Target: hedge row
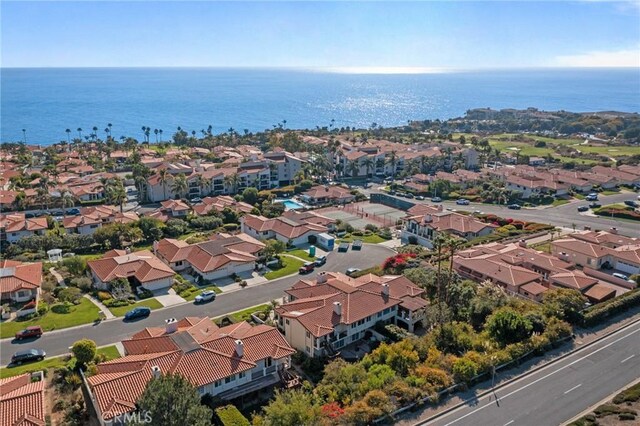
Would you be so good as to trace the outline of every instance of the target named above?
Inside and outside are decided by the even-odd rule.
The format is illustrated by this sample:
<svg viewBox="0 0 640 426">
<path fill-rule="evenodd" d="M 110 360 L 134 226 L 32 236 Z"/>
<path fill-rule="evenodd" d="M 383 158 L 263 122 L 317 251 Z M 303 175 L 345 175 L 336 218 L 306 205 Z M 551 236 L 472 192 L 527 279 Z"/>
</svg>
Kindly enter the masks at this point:
<svg viewBox="0 0 640 426">
<path fill-rule="evenodd" d="M 217 408 L 215 409 L 215 413 L 219 422 L 215 422 L 223 426 L 250 426 L 250 423 L 235 406 L 230 404 L 226 406 Z"/>
<path fill-rule="evenodd" d="M 620 296 L 605 302 L 593 306 L 584 311 L 584 324 L 587 326 L 592 326 L 598 324 L 610 316 L 614 315 L 636 306 L 640 306 L 640 288 L 628 292 Z"/>
</svg>

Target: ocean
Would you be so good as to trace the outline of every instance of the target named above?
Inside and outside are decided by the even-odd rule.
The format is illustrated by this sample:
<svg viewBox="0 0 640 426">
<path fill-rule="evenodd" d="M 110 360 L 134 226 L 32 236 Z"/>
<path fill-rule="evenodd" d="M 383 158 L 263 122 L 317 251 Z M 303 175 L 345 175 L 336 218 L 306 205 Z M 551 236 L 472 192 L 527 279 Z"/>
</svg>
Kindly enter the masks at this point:
<svg viewBox="0 0 640 426">
<path fill-rule="evenodd" d="M 101 138 L 108 123 L 112 123 L 112 137 L 132 136 L 142 140 L 142 126 L 163 130 L 163 139 L 167 140 L 179 126 L 188 131 L 206 129 L 210 124 L 216 134 L 232 127 L 239 132 L 264 130 L 284 121 L 287 128 L 311 128 L 329 126 L 334 119 L 334 126 L 368 127 L 373 123 L 384 126 L 402 125 L 409 120 L 446 119 L 463 115 L 467 109 L 486 107 L 497 109 L 533 107 L 546 110 L 564 110 L 578 112 L 611 110 L 640 113 L 640 73 L 638 69 L 588 69 L 461 72 L 433 74 L 352 74 L 291 70 L 257 69 L 155 68 L 22 69 L 4 68 L 0 70 L 1 96 L 0 141 L 22 141 L 25 128 L 27 143 L 46 145 L 68 139 L 64 129 L 70 128 L 75 137 L 79 126 L 87 136 L 95 125 Z M 156 140 L 152 130 L 151 141 Z"/>
</svg>

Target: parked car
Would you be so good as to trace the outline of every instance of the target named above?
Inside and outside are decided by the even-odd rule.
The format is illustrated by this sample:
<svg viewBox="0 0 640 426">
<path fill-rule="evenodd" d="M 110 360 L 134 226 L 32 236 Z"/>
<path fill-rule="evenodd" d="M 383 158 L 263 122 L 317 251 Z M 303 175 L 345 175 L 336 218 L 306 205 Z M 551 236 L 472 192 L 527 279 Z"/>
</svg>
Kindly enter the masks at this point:
<svg viewBox="0 0 640 426">
<path fill-rule="evenodd" d="M 352 244 L 352 250 L 361 250 L 363 242 L 361 241 L 363 240 L 356 239 L 358 240 L 354 240 Z"/>
<path fill-rule="evenodd" d="M 638 203 L 634 200 L 626 200 L 625 199 L 624 204 L 630 207 L 636 208 L 638 207 Z"/>
<path fill-rule="evenodd" d="M 521 208 L 522 207 L 518 204 L 514 204 L 516 203 L 508 205 L 508 208 L 514 210 L 520 210 Z"/>
<path fill-rule="evenodd" d="M 441 197 L 433 197 L 432 199 L 431 197 L 431 202 L 438 203 L 442 202 L 442 201 Z"/>
<path fill-rule="evenodd" d="M 57 210 L 52 212 L 51 211 L 50 215 L 56 217 L 63 217 L 65 213 L 61 210 Z"/>
<path fill-rule="evenodd" d="M 14 354 L 11 359 L 11 364 L 15 364 L 19 365 L 25 362 L 40 361 L 44 359 L 46 355 L 45 351 L 38 349 L 29 349 L 27 350 L 19 351 Z"/>
<path fill-rule="evenodd" d="M 417 200 L 425 200 L 425 197 L 420 195 L 419 195 L 414 198 Z"/>
<path fill-rule="evenodd" d="M 192 204 L 197 204 L 202 202 L 202 199 L 199 197 L 195 197 L 190 200 L 191 205 Z"/>
<path fill-rule="evenodd" d="M 299 268 L 299 272 L 300 274 L 304 274 L 312 272 L 315 268 L 315 263 L 313 262 L 308 262 Z"/>
<path fill-rule="evenodd" d="M 465 199 L 458 199 L 456 202 L 457 205 L 468 205 L 470 204 L 469 200 Z"/>
<path fill-rule="evenodd" d="M 326 256 L 319 256 L 321 257 L 317 257 L 314 263 L 315 263 L 316 268 L 317 267 L 321 266 L 325 264 L 327 260 Z"/>
<path fill-rule="evenodd" d="M 346 275 L 350 277 L 354 275 L 356 273 L 361 271 L 361 269 L 351 267 L 353 268 L 348 268 L 346 271 Z"/>
<path fill-rule="evenodd" d="M 585 212 L 589 210 L 589 207 L 587 206 L 579 206 L 577 209 L 578 212 Z"/>
<path fill-rule="evenodd" d="M 15 334 L 15 339 L 20 340 L 28 338 L 40 338 L 43 333 L 43 329 L 39 326 L 30 326 L 20 331 Z"/>
<path fill-rule="evenodd" d="M 66 214 L 70 216 L 75 216 L 80 214 L 80 209 L 76 208 L 73 208 L 66 210 Z"/>
<path fill-rule="evenodd" d="M 151 309 L 147 307 L 137 307 L 127 312 L 124 317 L 124 320 L 132 320 L 132 319 L 148 317 L 151 313 Z"/>
<path fill-rule="evenodd" d="M 37 217 L 35 213 L 26 213 L 24 217 L 28 219 Z"/>
<path fill-rule="evenodd" d="M 620 273 L 616 273 L 618 272 L 612 274 L 612 276 L 613 276 L 620 279 L 627 281 L 629 280 L 629 277 L 627 275 Z"/>
<path fill-rule="evenodd" d="M 589 204 L 589 208 L 593 209 L 596 208 L 600 208 L 601 206 L 602 205 L 596 202 L 593 202 Z"/>
<path fill-rule="evenodd" d="M 216 295 L 215 291 L 211 290 L 206 290 L 201 293 L 201 294 L 197 295 L 195 299 L 195 303 L 203 303 L 215 300 L 216 296 Z"/>
<path fill-rule="evenodd" d="M 585 198 L 586 201 L 597 201 L 598 199 L 598 194 L 596 193 L 592 193 L 588 195 Z"/>
</svg>

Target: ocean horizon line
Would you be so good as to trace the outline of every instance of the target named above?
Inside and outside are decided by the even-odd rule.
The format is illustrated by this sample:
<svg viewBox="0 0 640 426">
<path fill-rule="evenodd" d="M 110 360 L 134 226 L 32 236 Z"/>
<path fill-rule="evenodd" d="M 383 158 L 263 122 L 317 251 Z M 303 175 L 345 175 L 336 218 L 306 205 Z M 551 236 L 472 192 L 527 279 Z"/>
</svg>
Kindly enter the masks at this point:
<svg viewBox="0 0 640 426">
<path fill-rule="evenodd" d="M 474 73 L 497 72 L 568 71 L 629 71 L 636 70 L 640 71 L 640 67 L 634 66 L 606 67 L 586 67 L 546 66 L 524 67 L 499 67 L 467 68 L 443 67 L 408 67 L 386 66 L 347 66 L 343 67 L 329 66 L 310 67 L 304 66 L 70 66 L 66 67 L 54 66 L 37 66 L 33 67 L 13 66 L 0 66 L 0 71 L 7 70 L 179 70 L 212 70 L 229 71 L 233 70 L 244 71 L 274 71 L 320 73 L 333 74 L 376 75 L 410 75 Z"/>
</svg>

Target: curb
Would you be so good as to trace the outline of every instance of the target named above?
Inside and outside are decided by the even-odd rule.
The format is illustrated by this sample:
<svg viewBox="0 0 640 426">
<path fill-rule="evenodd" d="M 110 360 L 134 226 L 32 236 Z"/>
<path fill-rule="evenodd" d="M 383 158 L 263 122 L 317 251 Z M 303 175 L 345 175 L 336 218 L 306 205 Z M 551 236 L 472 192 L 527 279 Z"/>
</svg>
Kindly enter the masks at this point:
<svg viewBox="0 0 640 426">
<path fill-rule="evenodd" d="M 512 378 L 501 384 L 497 387 L 482 392 L 473 398 L 477 400 L 485 396 L 503 388 L 515 382 L 525 378 L 532 374 L 549 366 L 593 345 L 606 338 L 616 333 L 639 323 L 640 323 L 640 317 L 622 326 L 613 330 L 590 342 L 580 347 L 559 356 L 535 368 L 529 370 L 520 375 Z M 438 419 L 466 405 L 469 400 L 465 400 L 428 418 L 414 423 L 415 426 L 421 426 Z"/>
<path fill-rule="evenodd" d="M 594 411 L 594 409 L 612 399 L 618 394 L 639 383 L 640 383 L 640 378 L 639 378 L 628 384 L 594 404 L 589 407 L 585 410 L 575 416 L 567 421 L 561 424 L 561 426 L 567 426 L 573 422 L 586 415 Z"/>
</svg>

